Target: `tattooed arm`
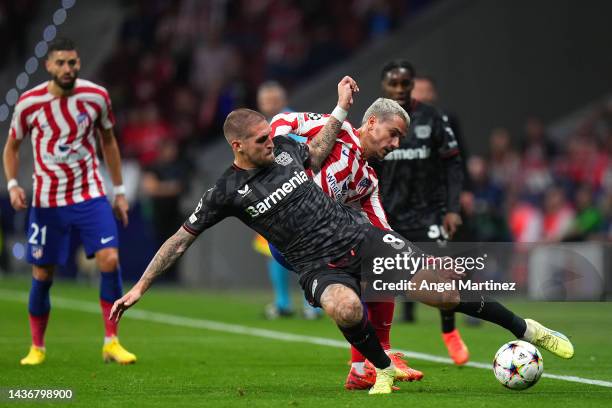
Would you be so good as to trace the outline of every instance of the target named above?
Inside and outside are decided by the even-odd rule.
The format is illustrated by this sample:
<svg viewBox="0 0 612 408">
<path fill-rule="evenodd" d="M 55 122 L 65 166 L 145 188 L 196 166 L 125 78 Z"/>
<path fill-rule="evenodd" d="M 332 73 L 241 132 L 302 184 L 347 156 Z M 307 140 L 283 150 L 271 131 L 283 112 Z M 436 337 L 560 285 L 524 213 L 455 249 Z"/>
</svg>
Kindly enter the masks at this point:
<svg viewBox="0 0 612 408">
<path fill-rule="evenodd" d="M 195 240 L 198 236 L 189 233 L 182 226 L 174 235 L 164 242 L 148 266 L 138 282 L 133 286 L 131 290 L 113 304 L 110 316 L 110 320 L 118 321 L 121 317 L 125 310 L 134 305 L 144 294 L 152 284 L 154 280 L 170 268 L 179 259 Z"/>
<path fill-rule="evenodd" d="M 337 136 L 342 126 L 342 122 L 332 115 L 323 128 L 312 140 L 309 145 L 310 157 L 310 167 L 315 173 L 319 172 L 323 163 L 331 152 L 336 141 Z M 351 77 L 346 76 L 338 83 L 338 107 L 347 112 L 353 103 L 353 94 L 359 91 L 357 84 Z"/>
<path fill-rule="evenodd" d="M 309 145 L 310 157 L 310 167 L 315 174 L 321 170 L 323 162 L 324 162 L 331 152 L 336 141 L 339 132 L 343 124 L 331 115 L 321 131 L 315 137 Z"/>
</svg>

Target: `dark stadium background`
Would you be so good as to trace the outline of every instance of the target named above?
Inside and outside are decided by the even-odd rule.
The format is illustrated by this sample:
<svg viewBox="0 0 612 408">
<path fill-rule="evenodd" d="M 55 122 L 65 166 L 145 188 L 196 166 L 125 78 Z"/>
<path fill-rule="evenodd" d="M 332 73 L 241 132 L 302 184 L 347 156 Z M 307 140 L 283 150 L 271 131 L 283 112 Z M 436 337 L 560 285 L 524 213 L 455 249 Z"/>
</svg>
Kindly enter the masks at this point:
<svg viewBox="0 0 612 408">
<path fill-rule="evenodd" d="M 498 241 L 517 241 L 512 228 L 513 216 L 542 217 L 568 216 L 575 220 L 585 210 L 601 218 L 580 237 L 560 237 L 583 242 L 584 247 L 604 255 L 601 266 L 610 290 L 609 243 L 612 239 L 612 37 L 609 25 L 611 2 L 539 1 L 387 0 L 295 1 L 285 0 L 237 1 L 185 1 L 0 0 L 0 34 L 3 39 L 0 66 L 0 132 L 6 137 L 15 95 L 47 79 L 41 57 L 36 72 L 24 77 L 25 63 L 42 50 L 40 41 L 59 35 L 76 39 L 83 64 L 81 76 L 103 84 L 110 91 L 117 120 L 116 129 L 125 164 L 125 179 L 132 207 L 129 226 L 121 235 L 121 256 L 125 278 L 137 279 L 160 242 L 154 227 L 172 228 L 191 212 L 201 194 L 227 166 L 232 155 L 219 130 L 226 113 L 237 107 L 255 107 L 255 91 L 261 82 L 275 78 L 288 88 L 292 109 L 330 113 L 335 103 L 337 81 L 344 75 L 352 75 L 362 88 L 348 119 L 357 125 L 361 113 L 378 94 L 381 64 L 390 59 L 407 58 L 419 72 L 436 78 L 441 107 L 458 118 L 468 157 L 485 159 L 489 181 L 474 182 L 475 196 L 469 221 L 477 236 Z M 229 220 L 205 233 L 183 259 L 173 279 L 185 284 L 214 288 L 267 288 L 265 259 L 251 249 L 252 234 L 236 220 Z M 28 275 L 30 267 L 22 260 L 26 214 L 16 214 L 11 210 L 4 182 L 0 184 L 0 213 L 2 224 L 0 273 Z M 143 190 L 144 174 L 151 169 L 165 172 L 170 179 L 185 180 L 183 192 L 175 199 L 159 204 L 168 216 L 152 218 L 153 201 Z M 31 151 L 27 142 L 22 149 L 20 183 L 30 192 Z M 64 276 L 95 277 L 95 271 L 87 272 L 87 264 L 80 257 L 61 271 Z M 537 129 L 541 123 L 545 135 L 544 154 L 535 154 L 537 147 L 528 142 L 527 129 Z M 63 3 L 68 12 L 65 21 L 56 13 Z M 548 232 L 544 227 L 537 239 L 545 242 Z M 161 165 L 162 154 L 175 158 Z"/>
</svg>

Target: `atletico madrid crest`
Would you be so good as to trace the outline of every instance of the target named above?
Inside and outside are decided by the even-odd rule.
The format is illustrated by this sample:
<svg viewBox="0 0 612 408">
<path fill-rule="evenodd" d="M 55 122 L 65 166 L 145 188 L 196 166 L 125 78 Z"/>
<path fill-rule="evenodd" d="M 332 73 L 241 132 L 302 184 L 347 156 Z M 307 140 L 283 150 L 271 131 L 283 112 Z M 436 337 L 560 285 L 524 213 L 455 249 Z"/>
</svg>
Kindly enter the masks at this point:
<svg viewBox="0 0 612 408">
<path fill-rule="evenodd" d="M 34 259 L 38 259 L 42 258 L 43 254 L 43 247 L 41 246 L 32 246 L 31 249 L 31 254 Z"/>
</svg>

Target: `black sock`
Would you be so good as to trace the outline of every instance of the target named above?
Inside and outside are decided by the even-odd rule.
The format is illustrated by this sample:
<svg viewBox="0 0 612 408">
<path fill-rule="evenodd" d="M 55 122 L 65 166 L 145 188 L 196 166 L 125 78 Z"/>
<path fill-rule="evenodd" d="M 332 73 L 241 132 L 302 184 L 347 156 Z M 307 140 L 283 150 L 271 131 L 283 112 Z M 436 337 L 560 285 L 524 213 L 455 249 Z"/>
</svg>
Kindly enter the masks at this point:
<svg viewBox="0 0 612 408">
<path fill-rule="evenodd" d="M 391 363 L 391 361 L 383 349 L 377 336 L 374 328 L 368 320 L 365 312 L 362 319 L 357 325 L 350 327 L 342 327 L 338 326 L 341 331 L 348 342 L 352 345 L 376 367 L 380 369 L 388 367 Z"/>
<path fill-rule="evenodd" d="M 416 319 L 415 314 L 415 302 L 409 301 L 408 302 L 404 302 L 403 311 L 403 320 L 407 322 L 415 322 Z"/>
<path fill-rule="evenodd" d="M 440 310 L 441 324 L 441 328 L 443 333 L 448 333 L 452 332 L 455 328 L 455 311 Z"/>
<path fill-rule="evenodd" d="M 473 301 L 460 301 L 459 305 L 453 310 L 459 312 L 491 322 L 505 328 L 514 334 L 518 338 L 523 337 L 526 329 L 526 324 L 524 320 L 495 300 L 485 295 L 477 295 Z M 473 292 L 470 297 L 474 298 Z"/>
</svg>

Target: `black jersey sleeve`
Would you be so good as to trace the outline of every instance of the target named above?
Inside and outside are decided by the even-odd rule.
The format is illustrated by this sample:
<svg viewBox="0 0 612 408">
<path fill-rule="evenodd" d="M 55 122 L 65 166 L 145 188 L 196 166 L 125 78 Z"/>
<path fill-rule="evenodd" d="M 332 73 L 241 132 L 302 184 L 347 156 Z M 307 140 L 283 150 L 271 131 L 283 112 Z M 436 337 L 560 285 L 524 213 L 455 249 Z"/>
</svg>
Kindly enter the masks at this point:
<svg viewBox="0 0 612 408">
<path fill-rule="evenodd" d="M 286 135 L 275 136 L 274 140 L 275 146 L 278 146 L 287 150 L 296 155 L 303 164 L 305 168 L 309 168 L 311 159 L 309 148 L 306 143 L 301 143 Z"/>
<path fill-rule="evenodd" d="M 198 235 L 230 215 L 226 203 L 227 199 L 226 194 L 217 184 L 206 191 L 199 201 L 194 211 L 183 224 L 183 228 L 194 235 Z"/>
<path fill-rule="evenodd" d="M 459 147 L 454 133 L 452 129 L 447 115 L 441 112 L 436 112 L 433 133 L 433 137 L 436 143 L 439 155 L 443 159 L 451 157 L 459 154 Z"/>
</svg>

